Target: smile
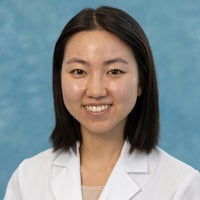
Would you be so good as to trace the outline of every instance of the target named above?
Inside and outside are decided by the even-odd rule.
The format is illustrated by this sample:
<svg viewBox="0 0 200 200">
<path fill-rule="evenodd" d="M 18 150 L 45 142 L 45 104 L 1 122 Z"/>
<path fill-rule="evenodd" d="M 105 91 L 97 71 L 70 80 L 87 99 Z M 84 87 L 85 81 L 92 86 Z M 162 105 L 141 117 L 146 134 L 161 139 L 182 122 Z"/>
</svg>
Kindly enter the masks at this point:
<svg viewBox="0 0 200 200">
<path fill-rule="evenodd" d="M 112 104 L 108 104 L 104 105 L 100 105 L 98 106 L 90 105 L 86 105 L 84 106 L 88 111 L 93 112 L 101 112 L 109 109 L 111 105 Z"/>
</svg>

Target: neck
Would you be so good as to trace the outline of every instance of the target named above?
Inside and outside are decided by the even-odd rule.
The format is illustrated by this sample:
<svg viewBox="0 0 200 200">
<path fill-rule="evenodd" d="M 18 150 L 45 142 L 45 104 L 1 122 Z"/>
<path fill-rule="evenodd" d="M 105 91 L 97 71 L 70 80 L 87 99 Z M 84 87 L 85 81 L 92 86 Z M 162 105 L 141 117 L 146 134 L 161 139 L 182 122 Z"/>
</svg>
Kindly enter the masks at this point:
<svg viewBox="0 0 200 200">
<path fill-rule="evenodd" d="M 102 162 L 103 163 L 108 162 L 113 159 L 118 159 L 119 156 L 121 152 L 122 147 L 124 143 L 123 134 L 113 134 L 113 137 L 111 134 L 103 133 L 96 134 L 94 133 L 86 133 L 82 130 L 82 142 L 80 150 L 81 158 L 82 163 L 86 162 L 88 163 L 92 162 L 94 164 L 95 160 L 98 164 Z"/>
<path fill-rule="evenodd" d="M 115 133 L 116 134 L 104 133 L 91 133 L 84 130 L 82 130 L 82 141 L 80 149 L 81 169 L 81 181 L 83 185 L 95 186 L 104 185 L 105 185 L 106 182 L 112 170 L 120 155 L 123 144 L 124 143 L 123 134 Z"/>
</svg>

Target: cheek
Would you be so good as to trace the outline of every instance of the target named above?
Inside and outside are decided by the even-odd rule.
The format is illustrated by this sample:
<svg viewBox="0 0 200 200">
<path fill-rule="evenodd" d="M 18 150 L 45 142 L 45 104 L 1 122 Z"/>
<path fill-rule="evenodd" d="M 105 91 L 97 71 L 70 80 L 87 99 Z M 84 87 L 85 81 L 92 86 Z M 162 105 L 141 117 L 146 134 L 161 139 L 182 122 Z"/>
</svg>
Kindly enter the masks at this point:
<svg viewBox="0 0 200 200">
<path fill-rule="evenodd" d="M 82 96 L 83 90 L 83 83 L 76 82 L 72 81 L 69 79 L 62 79 L 61 83 L 62 87 L 62 89 L 63 99 L 66 106 L 69 105 L 70 105 L 77 102 L 78 101 L 80 101 L 80 97 Z"/>
<path fill-rule="evenodd" d="M 134 105 L 137 98 L 138 90 L 138 81 L 135 79 L 128 79 L 128 78 L 116 84 L 112 84 L 110 88 L 112 89 L 114 96 L 115 94 L 115 99 L 116 101 L 120 101 L 126 104 L 132 104 Z"/>
</svg>

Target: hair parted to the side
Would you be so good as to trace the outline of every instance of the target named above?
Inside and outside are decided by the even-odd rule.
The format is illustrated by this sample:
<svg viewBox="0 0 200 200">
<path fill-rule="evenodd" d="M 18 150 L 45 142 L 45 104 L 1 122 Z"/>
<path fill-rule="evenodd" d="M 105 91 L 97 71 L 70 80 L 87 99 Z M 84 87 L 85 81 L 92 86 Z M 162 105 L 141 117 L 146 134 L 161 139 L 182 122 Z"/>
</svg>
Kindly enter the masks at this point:
<svg viewBox="0 0 200 200">
<path fill-rule="evenodd" d="M 103 6 L 96 9 L 88 8 L 82 10 L 69 21 L 64 28 L 56 43 L 53 58 L 53 89 L 55 113 L 55 126 L 50 138 L 52 142 L 54 150 L 62 149 L 68 151 L 72 149 L 76 152 L 76 145 L 77 141 L 81 142 L 82 140 L 79 123 L 68 111 L 65 107 L 63 100 L 61 86 L 61 70 L 64 53 L 67 42 L 73 35 L 79 32 L 98 29 L 102 29 L 114 34 L 120 38 L 133 49 L 132 50 L 138 65 L 140 85 L 142 89 L 142 94 L 138 99 L 135 106 L 128 116 L 124 132 L 124 140 L 127 140 L 130 144 L 130 153 L 136 149 L 141 152 L 149 153 L 157 144 L 159 136 L 159 116 L 158 93 L 155 69 L 153 58 L 150 46 L 147 37 L 137 21 L 125 12 L 116 8 Z"/>
</svg>

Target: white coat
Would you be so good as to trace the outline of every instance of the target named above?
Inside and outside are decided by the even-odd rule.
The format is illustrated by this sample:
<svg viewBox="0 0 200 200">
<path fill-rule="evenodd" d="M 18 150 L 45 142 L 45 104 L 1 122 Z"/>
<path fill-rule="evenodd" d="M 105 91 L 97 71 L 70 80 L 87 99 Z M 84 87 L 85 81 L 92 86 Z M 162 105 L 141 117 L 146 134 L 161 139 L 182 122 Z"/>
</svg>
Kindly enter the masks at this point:
<svg viewBox="0 0 200 200">
<path fill-rule="evenodd" d="M 129 144 L 125 143 L 120 156 L 98 200 L 200 200 L 200 173 L 191 167 L 177 160 L 158 148 L 148 155 L 135 152 L 129 156 Z M 9 182 L 4 200 L 82 200 L 81 188 L 80 167 L 80 158 L 79 154 L 62 152 L 60 151 L 54 152 L 50 149 L 22 162 L 11 178 Z"/>
</svg>

